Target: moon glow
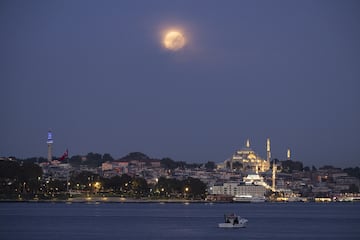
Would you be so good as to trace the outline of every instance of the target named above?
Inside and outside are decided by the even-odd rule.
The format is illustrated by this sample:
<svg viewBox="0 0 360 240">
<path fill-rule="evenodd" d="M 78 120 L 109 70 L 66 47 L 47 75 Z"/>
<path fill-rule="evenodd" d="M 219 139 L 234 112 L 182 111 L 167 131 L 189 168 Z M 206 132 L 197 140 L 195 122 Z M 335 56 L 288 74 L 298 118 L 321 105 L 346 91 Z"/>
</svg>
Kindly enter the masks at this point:
<svg viewBox="0 0 360 240">
<path fill-rule="evenodd" d="M 181 32 L 175 31 L 170 31 L 166 33 L 163 39 L 163 44 L 165 48 L 170 50 L 175 51 L 179 50 L 185 46 L 186 42 L 185 38 Z"/>
</svg>

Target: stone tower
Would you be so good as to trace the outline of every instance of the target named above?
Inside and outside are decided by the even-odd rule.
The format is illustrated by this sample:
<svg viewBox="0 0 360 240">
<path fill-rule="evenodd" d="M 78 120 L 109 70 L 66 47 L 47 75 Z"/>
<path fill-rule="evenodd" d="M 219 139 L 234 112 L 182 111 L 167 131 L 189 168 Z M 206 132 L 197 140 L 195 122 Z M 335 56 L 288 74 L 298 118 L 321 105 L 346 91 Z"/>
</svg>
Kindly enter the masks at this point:
<svg viewBox="0 0 360 240">
<path fill-rule="evenodd" d="M 47 145 L 48 147 L 48 157 L 47 155 L 48 162 L 51 162 L 52 160 L 52 143 L 53 145 L 52 132 L 50 131 L 48 131 Z"/>
</svg>

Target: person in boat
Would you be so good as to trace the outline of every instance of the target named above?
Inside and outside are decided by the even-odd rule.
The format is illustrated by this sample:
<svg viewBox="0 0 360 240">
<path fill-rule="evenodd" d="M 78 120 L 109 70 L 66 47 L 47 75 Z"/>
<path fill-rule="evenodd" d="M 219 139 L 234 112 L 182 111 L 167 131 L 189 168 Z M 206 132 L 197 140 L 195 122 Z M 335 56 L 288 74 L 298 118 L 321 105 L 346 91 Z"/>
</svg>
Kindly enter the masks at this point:
<svg viewBox="0 0 360 240">
<path fill-rule="evenodd" d="M 234 219 L 233 224 L 233 225 L 238 224 L 239 224 L 239 220 L 237 215 Z"/>
<path fill-rule="evenodd" d="M 239 220 L 238 216 L 236 216 L 233 212 L 232 214 L 226 215 L 226 214 L 224 215 L 225 221 L 225 223 L 232 223 L 234 225 L 239 224 Z"/>
</svg>

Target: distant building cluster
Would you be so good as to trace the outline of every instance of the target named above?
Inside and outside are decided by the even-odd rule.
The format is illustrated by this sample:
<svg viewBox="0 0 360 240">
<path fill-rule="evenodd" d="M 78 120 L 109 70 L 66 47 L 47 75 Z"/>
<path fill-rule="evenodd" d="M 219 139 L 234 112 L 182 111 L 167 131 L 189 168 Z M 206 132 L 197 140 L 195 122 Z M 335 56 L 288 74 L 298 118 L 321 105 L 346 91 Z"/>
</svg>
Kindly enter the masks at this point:
<svg viewBox="0 0 360 240">
<path fill-rule="evenodd" d="M 189 177 L 197 178 L 207 184 L 209 199 L 233 199 L 248 201 L 255 199 L 267 198 L 273 200 L 287 201 L 292 200 L 301 200 L 318 197 L 321 198 L 336 197 L 340 199 L 346 192 L 359 192 L 360 183 L 358 178 L 350 176 L 339 168 L 324 168 L 314 171 L 303 171 L 301 163 L 297 165 L 297 169 L 292 169 L 291 174 L 289 170 L 292 168 L 285 164 L 276 164 L 273 160 L 273 166 L 271 166 L 271 146 L 269 137 L 266 142 L 266 159 L 263 158 L 250 147 L 250 141 L 248 138 L 244 147 L 237 151 L 228 159 L 222 163 L 216 164 L 216 169 L 207 169 L 203 166 L 195 168 L 177 168 L 170 170 L 163 167 L 160 160 L 154 159 L 130 159 L 114 161 L 109 161 L 102 163 L 100 167 L 93 169 L 86 168 L 86 165 L 80 165 L 78 171 L 89 171 L 100 174 L 103 178 L 110 178 L 125 174 L 144 178 L 148 184 L 155 184 L 160 177 L 173 178 L 181 180 L 185 179 Z M 49 132 L 47 141 L 48 147 L 48 158 L 53 164 L 46 163 L 42 165 L 45 177 L 49 177 L 61 180 L 65 179 L 71 167 L 70 163 L 63 163 L 51 160 L 52 145 L 53 141 L 51 132 Z M 290 152 L 290 148 L 287 151 L 287 159 L 282 162 L 292 162 Z M 82 159 L 85 164 L 87 159 Z"/>
<path fill-rule="evenodd" d="M 319 169 L 303 167 L 302 163 L 291 159 L 290 150 L 287 151 L 287 158 L 277 162 L 271 159 L 270 138 L 266 142 L 267 157 L 263 158 L 250 147 L 250 140 L 246 141 L 245 147 L 238 150 L 228 159 L 218 164 L 179 164 L 169 159 L 171 166 L 167 166 L 163 160 L 149 158 L 142 153 L 130 154 L 124 158 L 115 160 L 111 158 L 103 161 L 99 164 L 89 164 L 88 156 L 79 156 L 77 164 L 72 163 L 66 152 L 60 159 L 52 159 L 52 148 L 53 140 L 50 132 L 47 139 L 48 150 L 48 159 L 37 163 L 42 169 L 42 181 L 48 183 L 55 180 L 66 182 L 67 190 L 75 188 L 79 190 L 89 188 L 82 188 L 70 185 L 69 178 L 85 172 L 93 173 L 104 179 L 110 179 L 126 175 L 130 177 L 144 179 L 149 186 L 153 186 L 157 184 L 160 178 L 182 180 L 193 178 L 201 180 L 207 187 L 207 201 L 244 201 L 248 202 L 267 201 L 304 201 L 313 200 L 326 201 L 330 200 L 342 201 L 359 200 L 360 179 L 356 176 L 351 176 L 345 170 L 330 166 L 326 166 Z M 0 161 L 16 161 L 9 158 L 0 158 Z M 91 154 L 92 158 L 100 158 L 101 154 Z M 89 186 L 96 186 L 89 177 Z M 2 179 L 6 182 L 10 180 Z M 67 160 L 63 161 L 65 156 Z"/>
<path fill-rule="evenodd" d="M 121 176 L 122 174 L 126 174 L 132 176 L 137 176 L 142 177 L 150 184 L 156 183 L 156 179 L 157 179 L 161 176 L 166 175 L 166 171 L 161 166 L 160 160 L 137 160 L 128 160 L 108 162 L 102 163 L 100 172 L 102 176 L 106 178 L 110 178 L 116 176 Z"/>
</svg>

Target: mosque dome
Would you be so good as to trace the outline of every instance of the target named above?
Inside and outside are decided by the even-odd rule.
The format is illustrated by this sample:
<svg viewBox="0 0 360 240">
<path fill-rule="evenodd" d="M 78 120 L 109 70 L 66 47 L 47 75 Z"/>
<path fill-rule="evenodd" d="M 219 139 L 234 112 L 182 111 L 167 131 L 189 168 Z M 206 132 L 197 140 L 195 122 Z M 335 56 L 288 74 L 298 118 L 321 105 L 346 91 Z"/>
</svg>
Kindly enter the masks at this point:
<svg viewBox="0 0 360 240">
<path fill-rule="evenodd" d="M 249 153 L 251 154 L 248 154 L 247 158 L 251 160 L 254 160 L 258 157 L 253 153 Z"/>
<path fill-rule="evenodd" d="M 240 150 L 237 150 L 230 160 L 226 160 L 232 164 L 238 162 L 242 164 L 244 172 L 245 171 L 252 171 L 257 172 L 259 171 L 264 172 L 270 169 L 270 163 L 261 157 L 254 151 L 250 148 L 250 142 L 251 141 L 247 140 L 245 146 L 245 147 Z"/>
</svg>

